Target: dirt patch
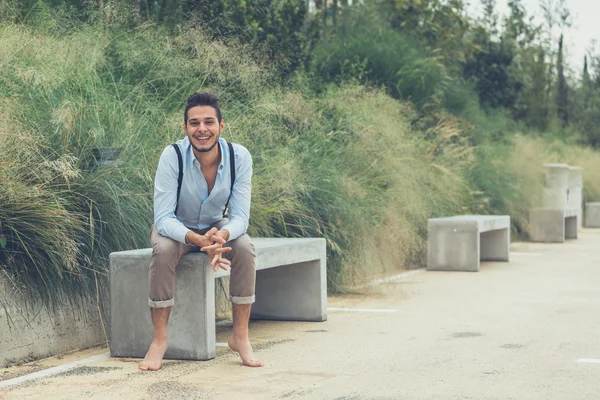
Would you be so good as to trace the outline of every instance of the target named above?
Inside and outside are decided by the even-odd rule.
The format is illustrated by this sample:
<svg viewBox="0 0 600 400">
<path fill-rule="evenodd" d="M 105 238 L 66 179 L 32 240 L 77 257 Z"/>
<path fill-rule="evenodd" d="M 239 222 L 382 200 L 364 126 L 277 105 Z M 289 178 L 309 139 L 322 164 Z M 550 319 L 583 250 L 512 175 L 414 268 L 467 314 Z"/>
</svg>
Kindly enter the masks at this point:
<svg viewBox="0 0 600 400">
<path fill-rule="evenodd" d="M 483 336 L 483 334 L 478 332 L 458 332 L 451 335 L 455 338 L 466 338 L 479 337 Z"/>
<path fill-rule="evenodd" d="M 47 368 L 48 367 L 37 365 L 38 364 L 33 364 L 26 367 L 21 367 L 18 369 L 13 370 L 9 368 L 4 370 L 0 372 L 0 381 L 4 381 L 37 372 Z"/>
<path fill-rule="evenodd" d="M 55 375 L 52 377 L 59 377 L 78 376 L 91 375 L 99 373 L 102 373 L 114 370 L 123 369 L 116 367 L 99 367 L 81 366 L 71 370 L 61 373 Z"/>
<path fill-rule="evenodd" d="M 194 386 L 186 385 L 174 380 L 168 380 L 155 383 L 150 385 L 147 390 L 147 393 L 150 399 L 155 399 L 160 400 L 168 398 L 187 399 L 201 400 L 210 398 L 215 393 Z"/>
</svg>

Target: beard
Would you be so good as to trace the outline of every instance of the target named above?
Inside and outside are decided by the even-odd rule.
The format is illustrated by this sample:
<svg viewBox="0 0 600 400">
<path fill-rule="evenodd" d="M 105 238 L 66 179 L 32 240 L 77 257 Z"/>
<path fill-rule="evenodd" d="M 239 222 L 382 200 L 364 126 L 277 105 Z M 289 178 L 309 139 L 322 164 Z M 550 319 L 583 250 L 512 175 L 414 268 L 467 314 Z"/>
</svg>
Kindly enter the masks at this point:
<svg viewBox="0 0 600 400">
<path fill-rule="evenodd" d="M 212 146 L 211 146 L 208 148 L 201 149 L 197 147 L 193 144 L 192 140 L 190 140 L 190 143 L 194 149 L 195 150 L 200 153 L 209 152 L 219 143 L 219 141 L 221 131 L 219 127 L 218 134 L 216 135 L 216 139 Z"/>
<path fill-rule="evenodd" d="M 197 147 L 190 141 L 190 143 L 192 146 L 196 151 L 201 153 L 206 152 L 210 152 L 218 143 L 218 138 L 213 145 L 208 148 L 201 149 Z"/>
</svg>

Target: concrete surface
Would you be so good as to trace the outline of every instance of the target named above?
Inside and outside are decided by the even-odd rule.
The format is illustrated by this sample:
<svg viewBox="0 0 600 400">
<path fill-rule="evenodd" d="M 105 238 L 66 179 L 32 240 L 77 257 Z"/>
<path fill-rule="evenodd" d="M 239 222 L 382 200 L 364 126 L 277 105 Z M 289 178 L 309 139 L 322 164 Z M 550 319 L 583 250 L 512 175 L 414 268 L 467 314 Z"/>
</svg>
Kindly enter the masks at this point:
<svg viewBox="0 0 600 400">
<path fill-rule="evenodd" d="M 583 169 L 578 166 L 570 166 L 566 164 L 545 164 L 546 173 L 542 207 L 530 210 L 531 240 L 538 242 L 563 242 L 565 238 L 576 238 L 577 234 L 572 232 L 572 222 L 576 225 L 575 229 L 580 232 L 583 226 Z M 563 211 L 565 214 L 564 218 L 576 217 L 562 222 L 560 215 Z"/>
<path fill-rule="evenodd" d="M 577 210 L 577 218 L 578 232 L 582 231 L 583 223 L 583 168 L 578 166 L 569 166 L 569 203 L 568 208 L 573 208 Z"/>
<path fill-rule="evenodd" d="M 578 236 L 578 211 L 575 209 L 548 209 L 541 208 L 530 210 L 529 220 L 531 225 L 530 240 L 534 242 L 561 243 L 568 239 L 576 239 Z"/>
<path fill-rule="evenodd" d="M 256 289 L 256 302 L 253 307 L 251 319 L 272 319 L 302 321 L 325 321 L 327 316 L 326 257 L 325 240 L 316 238 L 281 239 L 255 238 L 257 278 Z M 169 321 L 170 346 L 165 358 L 170 359 L 207 360 L 215 357 L 216 352 L 215 325 L 215 278 L 228 276 L 230 271 L 220 270 L 215 274 L 209 266 L 210 261 L 204 253 L 189 253 L 183 256 L 177 268 L 175 303 Z M 152 338 L 152 326 L 148 304 L 148 269 L 152 254 L 152 249 L 135 250 L 111 253 L 111 335 L 110 350 L 112 355 L 118 357 L 144 357 Z"/>
<path fill-rule="evenodd" d="M 586 203 L 585 208 L 585 226 L 589 228 L 600 228 L 600 202 L 595 202 L 593 203 Z"/>
<path fill-rule="evenodd" d="M 136 359 L 111 359 L 80 366 L 70 372 L 10 388 L 0 388 L 0 399 L 149 399 L 262 400 L 266 399 L 355 400 L 452 400 L 463 399 L 490 400 L 598 400 L 600 391 L 600 353 L 600 267 L 600 230 L 584 229 L 579 239 L 562 244 L 526 243 L 511 245 L 511 262 L 498 268 L 496 263 L 482 263 L 479 274 L 458 274 L 450 272 L 424 272 L 385 282 L 365 293 L 329 298 L 329 306 L 347 311 L 331 311 L 325 323 L 264 321 L 250 323 L 251 337 L 257 353 L 266 366 L 257 370 L 241 366 L 238 356 L 219 346 L 216 358 L 210 361 L 166 361 L 163 369 L 155 373 L 139 372 Z M 12 378 L 18 375 L 107 352 L 104 347 L 0 371 L 0 379 Z M 232 326 L 218 324 L 217 341 L 225 341 Z"/>
<path fill-rule="evenodd" d="M 0 276 L 0 367 L 26 360 L 32 360 L 92 346 L 109 341 L 106 329 L 109 322 L 102 319 L 106 316 L 101 316 L 95 299 L 84 301 L 80 311 L 67 306 L 57 307 L 51 312 L 41 304 L 27 304 L 21 295 L 14 290 L 5 276 Z"/>
<path fill-rule="evenodd" d="M 472 215 L 463 215 L 444 218 L 428 219 L 428 250 L 427 269 L 442 271 L 468 271 L 477 272 L 480 268 L 480 261 L 509 261 L 510 229 L 510 216 Z"/>
<path fill-rule="evenodd" d="M 565 209 L 569 208 L 570 198 L 570 178 L 572 173 L 569 165 L 565 164 L 543 164 L 546 170 L 545 181 L 545 185 L 543 195 L 543 208 L 554 209 Z"/>
</svg>

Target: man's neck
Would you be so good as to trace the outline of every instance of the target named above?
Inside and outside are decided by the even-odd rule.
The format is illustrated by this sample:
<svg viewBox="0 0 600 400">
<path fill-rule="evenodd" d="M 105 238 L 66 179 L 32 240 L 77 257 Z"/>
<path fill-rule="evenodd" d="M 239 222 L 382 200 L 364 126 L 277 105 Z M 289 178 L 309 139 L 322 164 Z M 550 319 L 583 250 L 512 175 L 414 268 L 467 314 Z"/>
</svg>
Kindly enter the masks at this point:
<svg viewBox="0 0 600 400">
<path fill-rule="evenodd" d="M 198 152 L 197 150 L 193 149 L 194 154 L 196 158 L 200 164 L 202 168 L 208 168 L 213 167 L 219 164 L 221 160 L 221 154 L 220 145 L 217 141 L 217 144 L 208 152 Z"/>
</svg>

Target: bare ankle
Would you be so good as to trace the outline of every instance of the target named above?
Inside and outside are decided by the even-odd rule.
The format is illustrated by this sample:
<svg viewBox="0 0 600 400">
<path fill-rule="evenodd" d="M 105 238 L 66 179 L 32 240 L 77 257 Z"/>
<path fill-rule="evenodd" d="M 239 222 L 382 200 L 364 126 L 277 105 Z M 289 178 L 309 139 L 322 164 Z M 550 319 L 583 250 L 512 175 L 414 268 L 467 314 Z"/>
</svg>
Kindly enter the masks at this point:
<svg viewBox="0 0 600 400">
<path fill-rule="evenodd" d="M 249 333 L 247 332 L 232 332 L 232 335 L 233 337 L 236 341 L 249 340 Z"/>
<path fill-rule="evenodd" d="M 160 345 L 162 346 L 167 345 L 168 341 L 167 337 L 166 336 L 164 337 L 154 337 L 152 341 L 152 344 Z"/>
</svg>

